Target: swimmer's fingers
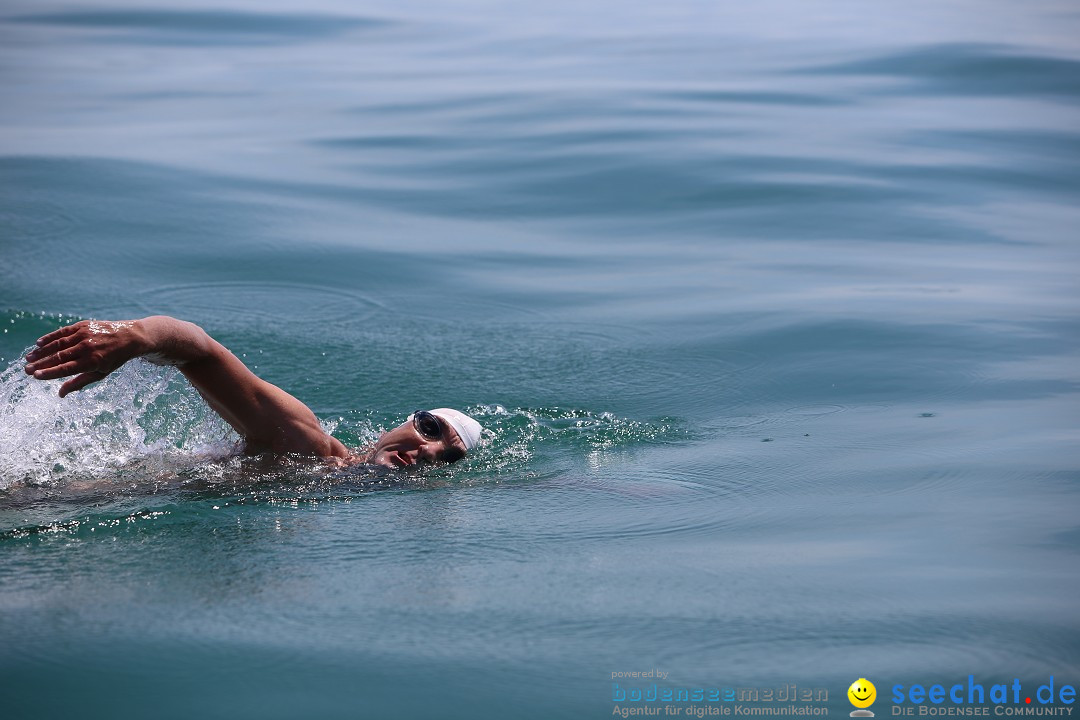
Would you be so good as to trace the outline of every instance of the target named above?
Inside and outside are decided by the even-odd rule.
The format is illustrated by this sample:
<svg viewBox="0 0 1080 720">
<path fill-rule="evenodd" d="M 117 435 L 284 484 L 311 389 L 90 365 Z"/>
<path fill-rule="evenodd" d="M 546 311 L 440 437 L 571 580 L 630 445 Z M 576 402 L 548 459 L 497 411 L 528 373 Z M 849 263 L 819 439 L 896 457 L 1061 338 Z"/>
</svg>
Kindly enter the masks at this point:
<svg viewBox="0 0 1080 720">
<path fill-rule="evenodd" d="M 39 374 L 43 371 L 50 370 L 62 365 L 71 365 L 72 369 L 65 374 L 69 375 L 94 368 L 97 364 L 91 364 L 94 360 L 87 355 L 91 347 L 88 341 L 76 342 L 72 347 L 64 348 L 34 360 L 26 365 L 25 370 L 28 374 L 33 374 L 36 379 L 49 379 L 63 375 L 52 375 L 46 376 Z M 86 363 L 86 367 L 80 367 L 76 364 L 81 361 Z"/>
<path fill-rule="evenodd" d="M 59 395 L 61 398 L 70 393 L 81 389 L 90 384 L 98 381 L 107 376 L 107 373 L 94 371 L 80 374 L 74 378 L 64 383 L 59 390 Z"/>
<path fill-rule="evenodd" d="M 36 342 L 39 348 L 60 338 L 76 333 L 87 321 L 81 321 L 81 322 L 66 326 L 58 329 L 39 338 Z"/>
<path fill-rule="evenodd" d="M 109 374 L 109 370 L 92 369 L 100 366 L 93 353 L 84 352 L 85 348 L 81 344 L 72 348 L 61 351 L 27 367 L 29 372 L 32 367 L 34 379 L 49 380 L 76 375 L 77 376 L 63 384 L 60 389 L 59 396 L 63 397 L 69 393 L 80 389 L 91 383 L 102 379 Z"/>
<path fill-rule="evenodd" d="M 59 364 L 54 364 L 48 367 L 40 368 L 35 368 L 33 372 L 33 378 L 40 380 L 49 380 L 69 376 L 87 370 L 86 362 L 78 360 L 72 360 L 72 361 Z"/>
<path fill-rule="evenodd" d="M 56 338 L 45 345 L 40 346 L 26 355 L 26 360 L 32 362 L 48 357 L 77 344 L 80 342 L 80 337 L 74 333 Z"/>
</svg>

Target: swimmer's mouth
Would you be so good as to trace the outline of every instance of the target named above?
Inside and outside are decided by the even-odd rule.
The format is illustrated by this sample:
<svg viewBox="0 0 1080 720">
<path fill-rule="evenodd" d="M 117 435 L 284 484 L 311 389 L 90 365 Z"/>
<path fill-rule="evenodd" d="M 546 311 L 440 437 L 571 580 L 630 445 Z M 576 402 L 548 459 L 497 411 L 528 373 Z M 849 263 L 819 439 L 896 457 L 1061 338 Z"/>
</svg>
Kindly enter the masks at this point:
<svg viewBox="0 0 1080 720">
<path fill-rule="evenodd" d="M 369 462 L 385 467 L 398 468 L 402 468 L 411 465 L 400 452 L 383 450 L 376 453 Z"/>
</svg>

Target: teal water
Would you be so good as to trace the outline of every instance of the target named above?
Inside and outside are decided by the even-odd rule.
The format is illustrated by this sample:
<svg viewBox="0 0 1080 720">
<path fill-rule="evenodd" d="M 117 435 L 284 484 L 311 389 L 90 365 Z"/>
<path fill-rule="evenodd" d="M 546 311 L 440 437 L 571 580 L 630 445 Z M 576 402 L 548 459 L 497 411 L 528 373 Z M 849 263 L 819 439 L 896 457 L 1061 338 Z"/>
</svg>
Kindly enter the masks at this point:
<svg viewBox="0 0 1080 720">
<path fill-rule="evenodd" d="M 183 6 L 9 1 L 0 10 L 0 429 L 0 694 L 4 717 L 581 718 L 612 716 L 612 672 L 663 669 L 672 685 L 828 687 L 830 716 L 847 717 L 846 687 L 859 676 L 876 682 L 883 717 L 891 685 L 976 679 L 1080 682 L 1080 485 L 1080 247 L 1080 8 L 1062 1 L 706 4 L 411 2 L 219 3 L 213 11 Z M 416 473 L 330 472 L 313 462 L 238 459 L 234 438 L 177 376 L 141 362 L 66 400 L 22 375 L 19 357 L 36 337 L 75 318 L 123 319 L 161 312 L 198 322 L 264 376 L 308 403 L 338 438 L 359 447 L 418 407 L 462 406 L 492 430 L 486 446 L 458 466 Z"/>
</svg>

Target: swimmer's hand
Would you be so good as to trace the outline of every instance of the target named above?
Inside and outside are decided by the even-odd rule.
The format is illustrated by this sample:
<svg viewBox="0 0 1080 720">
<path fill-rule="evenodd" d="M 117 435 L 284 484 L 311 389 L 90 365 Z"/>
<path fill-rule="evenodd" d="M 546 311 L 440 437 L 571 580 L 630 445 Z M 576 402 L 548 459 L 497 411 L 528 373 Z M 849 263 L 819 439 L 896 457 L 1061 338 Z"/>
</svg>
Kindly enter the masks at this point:
<svg viewBox="0 0 1080 720">
<path fill-rule="evenodd" d="M 38 339 L 36 349 L 27 354 L 25 371 L 41 381 L 64 377 L 76 376 L 61 386 L 59 393 L 61 397 L 102 379 L 133 358 L 153 351 L 152 340 L 143 321 L 93 321 L 80 322 L 61 328 Z M 146 318 L 151 321 L 157 318 Z"/>
</svg>

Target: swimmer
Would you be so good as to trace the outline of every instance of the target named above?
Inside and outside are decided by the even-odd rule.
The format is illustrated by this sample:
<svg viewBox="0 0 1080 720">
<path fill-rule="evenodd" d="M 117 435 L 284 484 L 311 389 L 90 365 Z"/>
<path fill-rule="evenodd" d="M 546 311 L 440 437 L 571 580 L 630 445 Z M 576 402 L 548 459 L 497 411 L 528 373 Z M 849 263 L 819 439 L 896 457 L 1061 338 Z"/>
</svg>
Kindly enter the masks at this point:
<svg viewBox="0 0 1080 720">
<path fill-rule="evenodd" d="M 132 321 L 83 321 L 64 327 L 37 339 L 37 348 L 27 354 L 25 372 L 40 380 L 70 377 L 59 389 L 60 398 L 100 380 L 138 356 L 158 365 L 175 365 L 213 409 L 244 438 L 246 453 L 297 453 L 317 456 L 340 465 L 366 463 L 395 467 L 456 462 L 477 445 L 482 429 L 478 421 L 456 410 L 445 408 L 414 412 L 404 423 L 382 434 L 370 450 L 355 453 L 326 432 L 312 411 L 297 398 L 252 373 L 240 359 L 195 324 L 164 316 L 154 316 Z"/>
</svg>

